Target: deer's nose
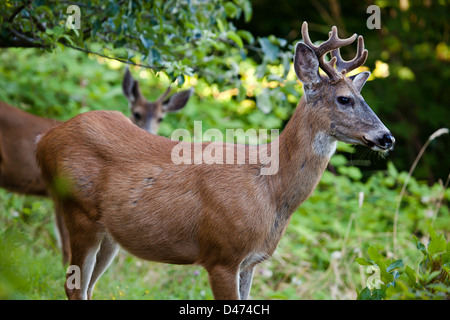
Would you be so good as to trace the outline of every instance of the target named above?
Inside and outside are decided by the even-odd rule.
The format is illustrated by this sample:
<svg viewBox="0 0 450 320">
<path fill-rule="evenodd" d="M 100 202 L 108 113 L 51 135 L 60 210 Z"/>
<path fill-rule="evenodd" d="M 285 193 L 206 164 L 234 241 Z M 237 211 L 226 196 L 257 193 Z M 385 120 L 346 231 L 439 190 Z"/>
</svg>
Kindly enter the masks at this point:
<svg viewBox="0 0 450 320">
<path fill-rule="evenodd" d="M 395 142 L 395 138 L 389 133 L 386 133 L 383 137 L 378 140 L 378 144 L 386 149 L 390 149 L 394 146 Z"/>
</svg>

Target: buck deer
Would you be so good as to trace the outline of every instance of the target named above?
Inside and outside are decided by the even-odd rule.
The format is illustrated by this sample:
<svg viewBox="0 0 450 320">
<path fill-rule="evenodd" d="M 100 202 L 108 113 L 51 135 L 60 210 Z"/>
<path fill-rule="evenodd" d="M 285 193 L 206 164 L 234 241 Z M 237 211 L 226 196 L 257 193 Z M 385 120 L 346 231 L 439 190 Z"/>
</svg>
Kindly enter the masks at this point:
<svg viewBox="0 0 450 320">
<path fill-rule="evenodd" d="M 30 114 L 0 101 L 0 186 L 13 192 L 42 196 L 48 196 L 47 189 L 36 162 L 35 151 L 35 138 L 44 131 L 60 123 L 59 121 L 45 118 Z M 164 115 L 168 112 L 177 111 L 185 106 L 193 90 L 187 90 L 176 93 L 167 99 L 170 88 L 154 102 L 147 101 L 141 94 L 138 82 L 132 78 L 130 71 L 126 69 L 122 84 L 124 94 L 130 102 L 131 120 L 138 126 L 150 132 L 155 134 Z M 56 213 L 56 223 L 59 233 L 63 254 L 63 263 L 68 264 L 70 255 L 70 247 L 67 233 L 61 215 Z"/>
<path fill-rule="evenodd" d="M 272 175 L 260 175 L 261 169 L 266 165 L 262 156 L 257 164 L 174 164 L 171 160 L 171 150 L 180 142 L 149 134 L 132 125 L 122 114 L 115 112 L 94 111 L 82 114 L 43 134 L 37 146 L 37 159 L 56 205 L 63 214 L 69 232 L 72 251 L 71 265 L 80 267 L 81 279 L 79 288 L 64 284 L 68 299 L 90 299 L 96 282 L 112 261 L 120 245 L 131 254 L 146 260 L 176 264 L 199 264 L 207 270 L 215 299 L 245 299 L 249 296 L 254 267 L 272 255 L 296 208 L 311 195 L 336 148 L 337 141 L 364 145 L 372 149 L 385 152 L 393 147 L 394 139 L 389 131 L 365 102 L 360 92 L 370 73 L 363 72 L 351 77 L 345 77 L 346 73 L 364 64 L 367 56 L 362 37 L 358 38 L 357 56 L 351 61 L 341 60 L 339 48 L 350 44 L 357 38 L 340 39 L 337 34 L 337 27 L 333 27 L 329 39 L 319 46 L 314 46 L 309 39 L 306 21 L 302 27 L 303 42 L 296 45 L 294 63 L 295 71 L 304 88 L 304 94 L 287 126 L 279 137 L 266 146 L 270 150 L 275 142 L 279 147 L 279 171 Z M 250 146 L 224 144 L 223 148 L 247 148 L 247 155 L 256 150 Z M 53 181 L 60 179 L 65 181 L 64 191 L 59 190 Z M 324 55 L 331 51 L 333 57 L 330 62 L 324 62 Z M 205 150 L 211 143 L 201 143 L 200 149 Z M 327 75 L 319 76 L 319 66 Z"/>
</svg>

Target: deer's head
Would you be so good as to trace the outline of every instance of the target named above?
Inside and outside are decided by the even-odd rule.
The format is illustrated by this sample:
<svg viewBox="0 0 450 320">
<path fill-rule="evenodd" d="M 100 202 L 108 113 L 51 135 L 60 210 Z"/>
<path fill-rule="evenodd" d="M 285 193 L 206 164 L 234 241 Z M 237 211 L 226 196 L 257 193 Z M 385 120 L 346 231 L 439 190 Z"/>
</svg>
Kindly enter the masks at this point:
<svg viewBox="0 0 450 320">
<path fill-rule="evenodd" d="M 133 78 L 127 67 L 122 83 L 123 93 L 128 100 L 131 111 L 131 118 L 132 122 L 141 128 L 153 134 L 156 134 L 160 123 L 167 112 L 174 112 L 183 108 L 186 104 L 194 90 L 192 89 L 178 92 L 167 98 L 171 90 L 170 86 L 156 101 L 152 102 L 148 101 L 141 93 L 138 82 Z"/>
<path fill-rule="evenodd" d="M 294 60 L 294 66 L 297 76 L 304 86 L 304 93 L 306 101 L 306 108 L 311 108 L 313 112 L 317 114 L 317 121 L 321 121 L 321 127 L 326 129 L 326 134 L 336 139 L 347 143 L 364 145 L 376 151 L 387 151 L 393 148 L 395 140 L 390 132 L 366 103 L 360 92 L 371 72 L 365 71 L 350 77 L 344 76 L 349 72 L 364 64 L 368 53 L 364 48 L 363 36 L 358 36 L 358 47 L 356 57 L 350 61 L 343 60 L 340 55 L 339 48 L 350 44 L 357 38 L 356 34 L 346 39 L 340 39 L 337 34 L 337 28 L 333 27 L 328 40 L 316 47 L 309 38 L 307 22 L 303 22 L 302 31 L 303 42 L 297 43 Z M 330 51 L 332 57 L 329 62 L 325 62 L 324 57 Z M 319 67 L 328 75 L 320 76 Z"/>
</svg>

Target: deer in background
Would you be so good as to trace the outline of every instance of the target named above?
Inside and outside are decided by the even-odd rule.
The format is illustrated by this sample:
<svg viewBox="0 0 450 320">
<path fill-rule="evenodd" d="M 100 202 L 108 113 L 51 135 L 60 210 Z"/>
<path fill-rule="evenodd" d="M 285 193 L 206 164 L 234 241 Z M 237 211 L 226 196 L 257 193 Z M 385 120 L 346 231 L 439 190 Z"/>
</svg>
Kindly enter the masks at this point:
<svg viewBox="0 0 450 320">
<path fill-rule="evenodd" d="M 123 92 L 126 98 L 128 99 L 131 112 L 130 120 L 139 127 L 151 133 L 156 135 L 160 124 L 167 112 L 175 112 L 183 108 L 187 103 L 194 90 L 192 88 L 188 90 L 180 91 L 167 98 L 171 90 L 170 86 L 156 101 L 152 102 L 148 101 L 142 94 L 139 87 L 139 83 L 133 78 L 128 68 L 126 68 L 125 74 L 122 83 Z"/>
<path fill-rule="evenodd" d="M 47 188 L 42 178 L 41 172 L 36 163 L 35 150 L 35 138 L 44 131 L 60 123 L 56 120 L 40 117 L 20 110 L 0 101 L 0 186 L 10 191 L 25 194 L 41 196 L 48 196 Z M 131 119 L 135 124 L 151 133 L 156 134 L 160 123 L 166 113 L 176 111 L 184 107 L 192 93 L 193 89 L 178 92 L 167 98 L 170 88 L 154 102 L 147 101 L 141 94 L 138 82 L 132 78 L 130 71 L 126 69 L 122 84 L 124 94 L 130 102 Z M 61 215 L 56 212 L 56 223 L 60 238 L 63 255 L 63 263 L 68 264 L 70 257 L 70 247 L 67 232 Z"/>
<path fill-rule="evenodd" d="M 333 27 L 328 40 L 315 47 L 309 39 L 306 21 L 302 27 L 303 42 L 296 43 L 294 69 L 304 88 L 304 94 L 289 122 L 279 137 L 266 146 L 270 151 L 274 142 L 279 146 L 279 171 L 274 175 L 260 175 L 261 170 L 266 164 L 262 156 L 257 164 L 173 164 L 170 151 L 181 142 L 148 134 L 132 125 L 130 121 L 118 112 L 95 111 L 82 114 L 42 134 L 37 145 L 37 159 L 56 205 L 64 217 L 70 236 L 72 255 L 70 264 L 80 267 L 81 284 L 79 288 L 64 284 L 68 299 L 90 299 L 96 282 L 112 261 L 120 245 L 134 256 L 151 261 L 176 264 L 199 264 L 207 270 L 215 299 L 248 299 L 255 266 L 272 255 L 294 212 L 311 194 L 317 185 L 336 147 L 337 140 L 362 145 L 384 153 L 393 148 L 394 138 L 364 100 L 360 92 L 370 73 L 364 72 L 346 78 L 346 73 L 364 64 L 367 56 L 362 37 L 358 38 L 357 55 L 352 61 L 343 61 L 338 48 L 351 44 L 357 38 L 340 39 L 337 34 L 337 27 Z M 223 144 L 223 148 L 246 148 L 247 156 L 256 150 L 250 146 Z M 64 193 L 52 182 L 61 177 L 66 181 Z M 191 145 L 204 151 L 211 143 L 200 143 Z M 323 56 L 330 51 L 333 59 L 326 63 Z M 325 73 L 324 77 L 319 74 L 319 66 Z"/>
</svg>

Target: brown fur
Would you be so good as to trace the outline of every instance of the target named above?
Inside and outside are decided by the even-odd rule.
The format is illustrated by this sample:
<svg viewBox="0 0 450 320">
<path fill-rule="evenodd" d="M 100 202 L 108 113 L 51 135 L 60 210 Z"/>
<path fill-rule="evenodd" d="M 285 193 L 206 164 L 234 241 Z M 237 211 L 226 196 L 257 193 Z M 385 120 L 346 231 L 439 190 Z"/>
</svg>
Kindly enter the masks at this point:
<svg viewBox="0 0 450 320">
<path fill-rule="evenodd" d="M 1 187 L 13 192 L 41 196 L 48 196 L 47 187 L 42 177 L 40 169 L 37 165 L 35 155 L 35 140 L 38 135 L 44 131 L 60 123 L 56 120 L 43 118 L 20 110 L 0 101 L 0 187 Z M 56 225 L 59 231 L 64 260 L 68 263 L 70 249 L 70 245 L 68 239 L 68 234 L 65 228 L 62 216 L 56 213 Z"/>
<path fill-rule="evenodd" d="M 36 195 L 47 195 L 47 191 L 46 186 L 41 176 L 40 171 L 37 165 L 34 153 L 35 145 L 35 138 L 43 131 L 59 123 L 58 121 L 39 117 L 25 112 L 0 101 L 0 186 L 14 192 Z"/>
</svg>

